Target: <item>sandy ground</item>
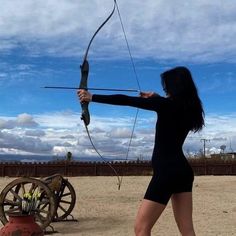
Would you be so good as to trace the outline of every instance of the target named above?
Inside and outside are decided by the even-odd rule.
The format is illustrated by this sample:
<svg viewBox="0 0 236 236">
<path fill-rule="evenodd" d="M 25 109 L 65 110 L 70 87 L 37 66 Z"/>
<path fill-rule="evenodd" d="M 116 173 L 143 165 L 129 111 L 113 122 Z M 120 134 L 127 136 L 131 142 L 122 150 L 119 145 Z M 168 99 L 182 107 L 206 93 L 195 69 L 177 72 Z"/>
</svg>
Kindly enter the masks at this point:
<svg viewBox="0 0 236 236">
<path fill-rule="evenodd" d="M 77 222 L 72 221 L 53 223 L 53 226 L 58 233 L 54 233 L 55 236 L 63 235 L 98 236 L 130 236 L 134 235 L 133 230 L 134 221 L 138 207 L 151 177 L 149 176 L 143 176 L 139 177 L 124 177 L 121 190 L 117 190 L 117 182 L 116 177 L 77 177 L 69 178 L 70 183 L 73 185 L 77 194 L 77 200 L 76 205 L 72 213 Z M 193 193 L 194 201 L 194 213 L 193 215 L 196 233 L 197 236 L 229 236 L 236 235 L 236 176 L 199 176 L 195 178 Z M 180 235 L 176 226 L 170 202 L 153 229 L 152 235 L 163 236 L 175 236 Z M 1 191 L 6 185 L 14 179 L 5 177 L 0 179 L 0 189 Z"/>
</svg>

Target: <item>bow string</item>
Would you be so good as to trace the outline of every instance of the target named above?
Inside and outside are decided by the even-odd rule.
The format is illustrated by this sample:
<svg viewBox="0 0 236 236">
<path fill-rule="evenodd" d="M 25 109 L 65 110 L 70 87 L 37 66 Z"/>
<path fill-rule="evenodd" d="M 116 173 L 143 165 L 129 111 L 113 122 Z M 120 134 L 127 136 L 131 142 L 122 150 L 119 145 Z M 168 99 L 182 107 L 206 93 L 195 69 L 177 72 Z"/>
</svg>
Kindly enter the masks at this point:
<svg viewBox="0 0 236 236">
<path fill-rule="evenodd" d="M 134 61 L 129 44 L 128 39 L 126 34 L 125 29 L 121 15 L 117 2 L 115 2 L 120 22 L 126 44 L 130 59 L 133 70 L 137 84 L 139 92 L 140 90 L 141 92 L 141 88 L 138 76 L 135 65 Z M 139 110 L 137 107 L 136 111 L 133 125 L 132 129 L 128 146 L 127 150 L 126 155 L 125 161 L 127 161 L 129 156 L 130 148 L 131 148 L 132 140 L 133 138 L 136 125 L 139 112 Z M 120 179 L 121 179 L 121 184 L 123 179 L 123 174 Z"/>
</svg>

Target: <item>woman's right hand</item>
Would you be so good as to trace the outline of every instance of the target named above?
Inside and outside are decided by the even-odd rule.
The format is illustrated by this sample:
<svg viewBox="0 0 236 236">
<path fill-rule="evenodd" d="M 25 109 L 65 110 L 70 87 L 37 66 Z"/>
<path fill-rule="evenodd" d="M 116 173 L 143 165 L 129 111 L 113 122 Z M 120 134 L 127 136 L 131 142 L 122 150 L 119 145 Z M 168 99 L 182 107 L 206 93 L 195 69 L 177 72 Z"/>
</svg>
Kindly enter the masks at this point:
<svg viewBox="0 0 236 236">
<path fill-rule="evenodd" d="M 145 98 L 149 98 L 158 96 L 158 94 L 154 92 L 140 92 L 140 97 Z"/>
</svg>

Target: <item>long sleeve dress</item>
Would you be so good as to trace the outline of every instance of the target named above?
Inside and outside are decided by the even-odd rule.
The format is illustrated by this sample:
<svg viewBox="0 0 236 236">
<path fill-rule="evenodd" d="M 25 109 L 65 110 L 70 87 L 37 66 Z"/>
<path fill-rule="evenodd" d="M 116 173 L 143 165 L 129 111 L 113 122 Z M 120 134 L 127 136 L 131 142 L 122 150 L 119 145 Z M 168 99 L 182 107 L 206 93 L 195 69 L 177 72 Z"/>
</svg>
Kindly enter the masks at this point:
<svg viewBox="0 0 236 236">
<path fill-rule="evenodd" d="M 194 178 L 193 171 L 184 154 L 182 148 L 184 142 L 190 130 L 189 125 L 189 117 L 182 103 L 173 99 L 162 97 L 158 95 L 154 97 L 149 98 L 135 97 L 123 95 L 93 95 L 92 98 L 93 102 L 109 104 L 113 105 L 130 106 L 153 111 L 157 113 L 155 140 L 152 158 L 153 175 L 146 192 L 144 198 L 153 201 L 163 204 L 167 204 L 172 194 L 183 192 L 191 192 Z"/>
</svg>

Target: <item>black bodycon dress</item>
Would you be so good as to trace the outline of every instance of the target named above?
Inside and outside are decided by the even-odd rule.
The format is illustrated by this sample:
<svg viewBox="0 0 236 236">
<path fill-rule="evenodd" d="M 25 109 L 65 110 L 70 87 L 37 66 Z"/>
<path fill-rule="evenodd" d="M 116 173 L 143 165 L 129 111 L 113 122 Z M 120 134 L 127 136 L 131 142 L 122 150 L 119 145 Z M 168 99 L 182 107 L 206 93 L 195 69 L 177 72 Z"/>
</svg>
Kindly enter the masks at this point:
<svg viewBox="0 0 236 236">
<path fill-rule="evenodd" d="M 152 158 L 153 176 L 145 194 L 144 198 L 153 201 L 163 204 L 167 204 L 172 194 L 184 192 L 191 192 L 194 177 L 192 169 L 185 157 L 182 150 L 182 146 L 189 131 L 188 115 L 185 111 L 183 104 L 179 101 L 172 100 L 172 99 L 159 96 L 148 98 L 134 97 L 123 95 L 93 95 L 92 100 L 94 102 L 110 104 L 115 105 L 130 106 L 157 112 L 158 117 L 156 125 L 155 143 Z"/>
</svg>

